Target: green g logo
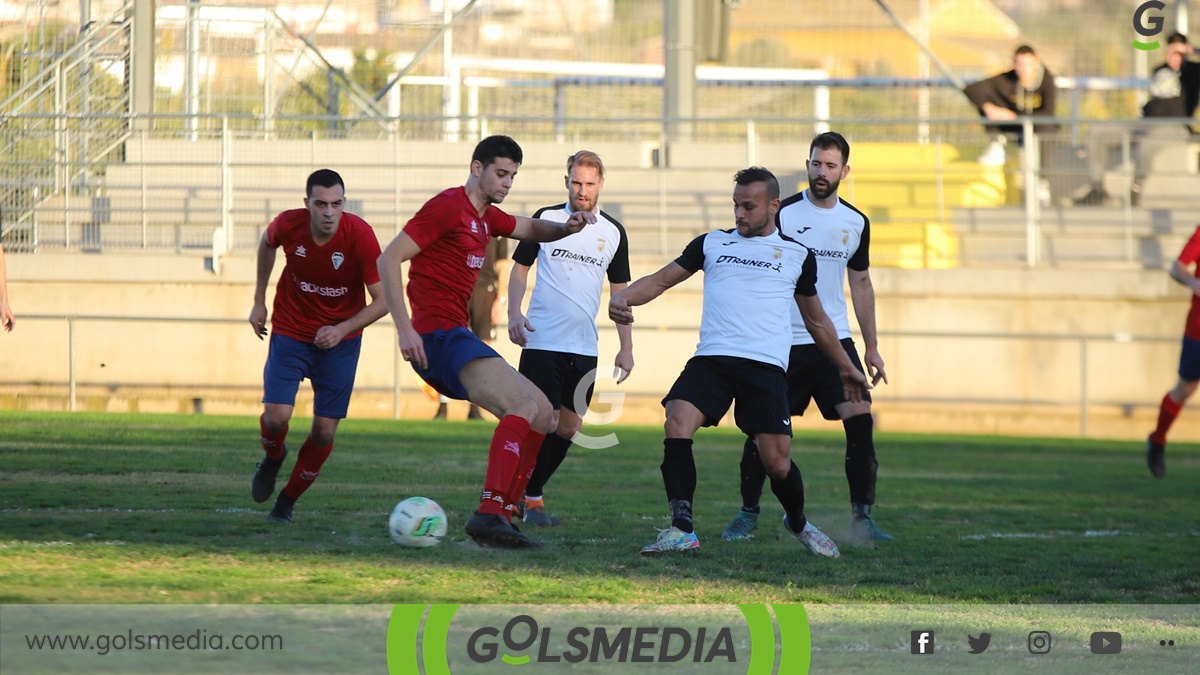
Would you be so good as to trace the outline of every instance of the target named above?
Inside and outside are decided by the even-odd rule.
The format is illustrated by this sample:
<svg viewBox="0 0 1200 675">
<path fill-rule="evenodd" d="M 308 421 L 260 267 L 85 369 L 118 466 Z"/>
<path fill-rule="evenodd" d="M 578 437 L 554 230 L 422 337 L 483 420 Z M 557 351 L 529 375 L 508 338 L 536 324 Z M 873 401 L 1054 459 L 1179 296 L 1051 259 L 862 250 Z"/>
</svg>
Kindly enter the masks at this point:
<svg viewBox="0 0 1200 675">
<path fill-rule="evenodd" d="M 1163 30 L 1164 21 L 1163 17 L 1157 15 L 1146 17 L 1147 12 L 1152 9 L 1160 11 L 1165 8 L 1165 4 L 1159 0 L 1148 0 L 1140 5 L 1133 14 L 1132 23 L 1134 31 L 1145 38 L 1154 38 L 1154 42 L 1142 42 L 1134 39 L 1132 46 L 1137 49 L 1145 51 L 1156 50 L 1161 46 L 1156 38 Z"/>
</svg>

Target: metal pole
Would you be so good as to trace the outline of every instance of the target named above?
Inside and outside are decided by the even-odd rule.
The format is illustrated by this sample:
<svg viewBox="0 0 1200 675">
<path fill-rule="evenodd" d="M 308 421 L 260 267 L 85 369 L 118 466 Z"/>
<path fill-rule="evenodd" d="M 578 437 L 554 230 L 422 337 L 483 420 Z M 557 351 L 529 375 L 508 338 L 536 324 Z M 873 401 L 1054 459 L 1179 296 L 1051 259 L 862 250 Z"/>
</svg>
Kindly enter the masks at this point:
<svg viewBox="0 0 1200 675">
<path fill-rule="evenodd" d="M 756 124 L 753 119 L 749 119 L 746 123 L 747 155 L 747 166 L 755 166 L 758 164 L 757 153 L 757 141 Z"/>
<path fill-rule="evenodd" d="M 232 141 L 229 126 L 229 118 L 223 115 L 221 119 L 222 129 L 221 152 L 221 215 L 221 226 L 225 236 L 225 253 L 233 248 L 232 188 L 231 164 L 232 156 Z"/>
<path fill-rule="evenodd" d="M 69 338 L 69 393 L 68 408 L 69 412 L 76 412 L 76 406 L 76 320 L 74 316 L 68 316 Z"/>
<path fill-rule="evenodd" d="M 186 14 L 186 29 L 185 46 L 186 52 L 185 95 L 186 129 L 192 141 L 198 140 L 198 120 L 200 96 L 199 79 L 199 43 L 200 39 L 199 22 L 200 0 L 188 0 Z"/>
<path fill-rule="evenodd" d="M 1134 256 L 1132 214 L 1132 186 L 1134 178 L 1134 168 L 1133 163 L 1130 131 L 1127 127 L 1122 134 L 1122 152 L 1123 194 L 1123 211 L 1125 228 L 1126 258 L 1127 262 L 1132 262 Z"/>
<path fill-rule="evenodd" d="M 141 204 L 142 244 L 143 249 L 148 247 L 147 185 L 146 174 L 146 136 L 147 130 L 143 127 L 140 131 L 140 141 L 141 149 L 140 156 Z"/>
<path fill-rule="evenodd" d="M 694 134 L 694 120 L 696 113 L 696 11 L 695 0 L 664 0 L 663 10 L 664 28 L 664 47 L 663 114 L 665 131 L 671 140 L 691 139 Z"/>
<path fill-rule="evenodd" d="M 1081 337 L 1080 342 L 1080 366 L 1081 370 L 1080 381 L 1080 403 L 1081 437 L 1088 437 L 1088 390 L 1087 367 L 1088 362 L 1087 347 L 1088 341 L 1086 337 Z"/>
<path fill-rule="evenodd" d="M 1026 258 L 1027 266 L 1033 267 L 1037 264 L 1038 250 L 1038 227 L 1037 220 L 1038 198 L 1038 180 L 1035 167 L 1038 140 L 1034 136 L 1032 119 L 1026 115 L 1022 122 L 1024 142 L 1022 156 L 1024 183 L 1024 195 L 1026 223 Z"/>
</svg>

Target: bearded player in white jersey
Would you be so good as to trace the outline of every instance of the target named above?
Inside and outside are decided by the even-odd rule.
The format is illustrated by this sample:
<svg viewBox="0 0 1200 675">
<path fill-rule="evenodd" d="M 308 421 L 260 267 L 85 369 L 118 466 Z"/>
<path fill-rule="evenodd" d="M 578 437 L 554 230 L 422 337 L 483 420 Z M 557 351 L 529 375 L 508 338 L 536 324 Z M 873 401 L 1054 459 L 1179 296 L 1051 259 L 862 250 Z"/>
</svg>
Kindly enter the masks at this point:
<svg viewBox="0 0 1200 675">
<path fill-rule="evenodd" d="M 836 132 L 824 132 L 813 139 L 807 164 L 809 188 L 783 201 L 778 216 L 780 231 L 812 250 L 818 263 L 817 294 L 831 321 L 847 357 L 859 371 L 863 370 L 850 332 L 843 281 L 848 273 L 852 300 L 862 336 L 866 369 L 873 385 L 888 379 L 877 346 L 875 316 L 875 295 L 869 273 L 870 226 L 867 217 L 837 195 L 839 184 L 849 173 L 849 144 Z M 854 539 L 863 546 L 894 539 L 878 528 L 870 513 L 875 501 L 877 465 L 874 446 L 870 396 L 866 393 L 861 400 L 849 400 L 844 394 L 838 367 L 819 349 L 798 312 L 792 311 L 792 345 L 787 373 L 790 413 L 801 416 L 813 399 L 826 420 L 842 419 L 846 439 L 845 472 L 849 484 Z M 722 535 L 725 540 L 750 539 L 757 525 L 765 476 L 754 439 L 747 437 L 741 464 L 742 508 Z"/>
<path fill-rule="evenodd" d="M 574 212 L 587 211 L 596 216 L 595 223 L 582 231 L 551 243 L 521 242 L 513 255 L 514 264 L 509 279 L 509 338 L 523 349 L 518 370 L 544 393 L 559 415 L 557 430 L 547 435 L 540 448 L 535 466 L 518 509 L 523 521 L 541 527 L 559 526 L 562 520 L 546 513 L 543 491 L 546 483 L 561 464 L 580 428 L 592 396 L 598 360 L 598 332 L 595 321 L 606 277 L 614 294 L 624 289 L 630 280 L 628 241 L 623 225 L 599 208 L 599 198 L 606 174 L 601 158 L 594 152 L 582 150 L 568 157 L 565 181 L 569 198 L 566 203 L 539 209 L 533 217 L 564 223 Z M 614 361 L 619 385 L 633 369 L 631 326 L 618 326 L 619 349 Z M 536 262 L 538 272 L 527 314 L 522 314 L 522 302 L 527 286 L 528 272 Z"/>
<path fill-rule="evenodd" d="M 800 471 L 790 457 L 791 432 L 786 374 L 791 336 L 789 307 L 797 307 L 815 341 L 836 365 L 848 400 L 861 400 L 867 381 L 843 350 L 817 296 L 815 259 L 805 247 L 780 234 L 775 221 L 780 202 L 778 180 L 768 170 L 754 166 L 736 173 L 733 197 L 736 229 L 708 233 L 693 240 L 678 259 L 611 297 L 608 315 L 619 324 L 633 323 L 632 306 L 644 305 L 700 270 L 704 271 L 703 310 L 698 348 L 663 401 L 666 413 L 663 462 L 660 467 L 672 516 L 670 528 L 660 531 L 656 541 L 640 549 L 646 556 L 699 549 L 692 519 L 697 478 L 691 438 L 700 427 L 716 425 L 736 399 L 735 422 L 742 431 L 756 440 L 762 465 L 785 512 L 784 528 L 817 556 L 838 557 L 838 547 L 804 516 L 804 487 Z"/>
</svg>

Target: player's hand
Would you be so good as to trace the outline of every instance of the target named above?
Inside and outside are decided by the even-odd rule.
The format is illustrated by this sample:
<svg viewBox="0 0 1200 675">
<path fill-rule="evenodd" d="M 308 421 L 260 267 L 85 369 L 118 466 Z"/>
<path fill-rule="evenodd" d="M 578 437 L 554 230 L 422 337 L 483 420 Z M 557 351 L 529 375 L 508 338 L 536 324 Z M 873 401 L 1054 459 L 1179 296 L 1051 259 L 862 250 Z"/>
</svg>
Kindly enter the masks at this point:
<svg viewBox="0 0 1200 675">
<path fill-rule="evenodd" d="M 314 345 L 321 349 L 330 349 L 338 345 L 345 336 L 346 332 L 340 325 L 336 326 L 322 326 L 317 332 L 314 341 Z"/>
<path fill-rule="evenodd" d="M 888 381 L 882 358 L 876 350 L 867 350 L 864 356 L 864 363 L 867 373 L 870 377 L 872 386 L 876 385 L 882 380 L 886 385 Z"/>
<path fill-rule="evenodd" d="M 518 313 L 509 317 L 509 323 L 508 332 L 511 342 L 523 348 L 527 345 L 527 332 L 536 332 L 536 329 L 530 324 L 525 316 Z"/>
<path fill-rule="evenodd" d="M 589 211 L 575 211 L 564 224 L 566 230 L 572 234 L 580 231 L 588 224 L 594 223 L 596 219 L 595 215 Z"/>
<path fill-rule="evenodd" d="M 0 307 L 0 321 L 2 321 L 5 332 L 11 332 L 15 325 L 15 316 L 12 309 L 6 301 Z"/>
<path fill-rule="evenodd" d="M 855 368 L 851 368 L 848 370 L 844 370 L 840 373 L 843 384 L 845 397 L 848 402 L 855 403 L 862 402 L 864 393 L 871 389 L 864 374 Z"/>
<path fill-rule="evenodd" d="M 622 351 L 617 354 L 614 364 L 615 368 L 614 378 L 616 378 L 616 383 L 620 384 L 628 378 L 634 366 L 634 360 L 631 351 Z"/>
<path fill-rule="evenodd" d="M 420 335 L 410 327 L 404 330 L 397 329 L 398 337 L 398 345 L 404 360 L 409 362 L 416 368 L 423 370 L 428 368 L 428 361 L 423 346 L 423 342 Z"/>
<path fill-rule="evenodd" d="M 267 310 L 264 304 L 255 304 L 249 316 L 249 322 L 254 330 L 255 334 L 260 340 L 264 338 L 268 332 L 265 325 L 267 318 Z"/>
<path fill-rule="evenodd" d="M 609 307 L 609 318 L 619 325 L 629 325 L 633 323 L 634 319 L 632 310 L 624 298 L 618 294 L 611 297 Z"/>
</svg>

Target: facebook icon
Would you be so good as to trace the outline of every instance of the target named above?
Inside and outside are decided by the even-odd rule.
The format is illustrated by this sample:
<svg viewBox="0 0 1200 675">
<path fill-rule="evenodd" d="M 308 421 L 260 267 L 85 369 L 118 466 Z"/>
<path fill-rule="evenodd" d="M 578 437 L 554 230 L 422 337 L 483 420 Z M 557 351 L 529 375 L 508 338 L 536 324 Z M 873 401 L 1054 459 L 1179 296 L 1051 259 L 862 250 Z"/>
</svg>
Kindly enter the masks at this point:
<svg viewBox="0 0 1200 675">
<path fill-rule="evenodd" d="M 911 631 L 911 654 L 930 655 L 934 653 L 934 631 Z"/>
</svg>

